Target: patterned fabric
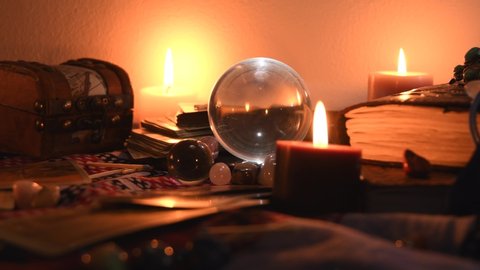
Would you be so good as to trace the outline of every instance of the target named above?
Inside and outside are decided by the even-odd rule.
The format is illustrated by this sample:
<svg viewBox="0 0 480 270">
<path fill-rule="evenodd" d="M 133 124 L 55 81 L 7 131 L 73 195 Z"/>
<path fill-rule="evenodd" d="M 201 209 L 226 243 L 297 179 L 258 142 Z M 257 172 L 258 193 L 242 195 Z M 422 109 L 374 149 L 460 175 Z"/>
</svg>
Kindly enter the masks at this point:
<svg viewBox="0 0 480 270">
<path fill-rule="evenodd" d="M 98 196 L 105 195 L 113 196 L 133 194 L 146 191 L 163 189 L 168 188 L 178 188 L 182 187 L 182 183 L 171 177 L 164 171 L 152 170 L 154 171 L 139 171 L 129 174 L 119 174 L 93 179 L 92 183 L 75 185 L 70 185 L 62 188 L 60 201 L 57 207 L 72 207 L 91 204 Z M 126 152 L 122 151 L 111 152 L 95 154 L 77 154 L 50 160 L 70 160 L 76 163 L 79 167 L 83 168 L 88 175 L 91 175 L 107 171 L 114 170 L 111 168 L 87 165 L 87 162 L 129 163 L 133 163 Z M 0 154 L 0 167 L 8 167 L 20 165 L 39 161 L 32 158 L 3 154 Z M 27 210 L 0 211 L 0 219 L 19 216 L 39 214 L 47 212 L 52 209 L 29 209 Z"/>
</svg>

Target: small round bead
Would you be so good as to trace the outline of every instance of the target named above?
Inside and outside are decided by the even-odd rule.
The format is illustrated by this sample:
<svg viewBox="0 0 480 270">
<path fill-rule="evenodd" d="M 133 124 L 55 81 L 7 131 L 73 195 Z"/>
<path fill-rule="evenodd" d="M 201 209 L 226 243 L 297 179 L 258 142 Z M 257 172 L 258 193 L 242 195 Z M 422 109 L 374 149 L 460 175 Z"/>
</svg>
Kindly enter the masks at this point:
<svg viewBox="0 0 480 270">
<path fill-rule="evenodd" d="M 232 178 L 232 174 L 230 169 L 228 165 L 222 162 L 218 162 L 220 163 L 215 163 L 211 168 L 209 173 L 210 181 L 215 185 L 226 185 L 230 183 Z"/>
<path fill-rule="evenodd" d="M 455 73 L 463 73 L 464 69 L 464 65 L 457 65 L 456 67 L 455 65 L 454 72 Z"/>
</svg>

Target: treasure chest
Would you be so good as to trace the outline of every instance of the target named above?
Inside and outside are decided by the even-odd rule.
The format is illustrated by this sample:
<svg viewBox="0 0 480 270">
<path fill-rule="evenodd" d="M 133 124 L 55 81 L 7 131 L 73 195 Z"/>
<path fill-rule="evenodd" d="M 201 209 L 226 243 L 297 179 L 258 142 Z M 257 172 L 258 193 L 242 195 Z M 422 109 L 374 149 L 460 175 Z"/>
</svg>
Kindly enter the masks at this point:
<svg viewBox="0 0 480 270">
<path fill-rule="evenodd" d="M 42 158 L 48 158 L 75 153 L 98 152 L 121 148 L 132 127 L 133 92 L 128 75 L 123 69 L 111 63 L 94 59 L 83 58 L 76 60 L 71 60 L 59 65 L 52 66 L 34 62 L 18 61 L 0 61 L 0 114 L 1 118 L 0 137 L 0 152 L 19 154 Z"/>
</svg>

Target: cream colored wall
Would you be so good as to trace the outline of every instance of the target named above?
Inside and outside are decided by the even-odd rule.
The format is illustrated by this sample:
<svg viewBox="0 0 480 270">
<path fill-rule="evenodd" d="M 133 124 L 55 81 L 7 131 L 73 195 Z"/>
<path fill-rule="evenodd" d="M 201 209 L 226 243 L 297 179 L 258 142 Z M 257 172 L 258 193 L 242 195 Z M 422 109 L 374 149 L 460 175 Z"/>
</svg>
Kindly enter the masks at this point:
<svg viewBox="0 0 480 270">
<path fill-rule="evenodd" d="M 328 109 L 338 109 L 366 100 L 368 72 L 395 68 L 399 47 L 404 47 L 409 70 L 433 73 L 436 84 L 446 82 L 451 78 L 453 66 L 463 62 L 463 55 L 471 47 L 480 45 L 479 19 L 480 15 L 480 0 L 345 0 L 175 0 L 0 0 L 0 60 L 29 60 L 55 64 L 72 58 L 93 57 L 114 62 L 127 70 L 136 91 L 147 86 L 163 84 L 163 64 L 166 48 L 172 48 L 175 65 L 175 81 L 177 86 L 196 91 L 200 99 L 206 101 L 216 79 L 231 65 L 243 59 L 258 56 L 267 56 L 283 61 L 298 71 L 304 79 L 312 94 L 312 101 L 323 100 Z"/>
</svg>

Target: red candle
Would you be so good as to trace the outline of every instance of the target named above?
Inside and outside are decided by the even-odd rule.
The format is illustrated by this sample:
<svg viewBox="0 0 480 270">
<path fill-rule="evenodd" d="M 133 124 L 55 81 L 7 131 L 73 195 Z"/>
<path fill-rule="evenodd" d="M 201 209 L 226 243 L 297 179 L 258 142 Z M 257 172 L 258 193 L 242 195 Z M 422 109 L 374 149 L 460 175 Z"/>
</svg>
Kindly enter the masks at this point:
<svg viewBox="0 0 480 270">
<path fill-rule="evenodd" d="M 328 136 L 325 109 L 322 102 L 318 102 L 315 110 L 314 123 L 314 135 L 313 142 L 289 141 L 277 141 L 276 156 L 276 166 L 273 193 L 274 202 L 283 208 L 300 212 L 315 212 L 320 213 L 353 211 L 359 209 L 360 182 L 359 178 L 360 172 L 361 150 L 343 145 L 328 145 Z"/>
<path fill-rule="evenodd" d="M 385 96 L 394 94 L 420 87 L 425 86 L 433 85 L 433 78 L 430 74 L 419 72 L 407 72 L 405 55 L 404 54 L 403 49 L 400 49 L 398 61 L 398 66 L 397 71 L 381 71 L 369 74 L 368 83 L 368 100 L 370 100 Z"/>
</svg>

